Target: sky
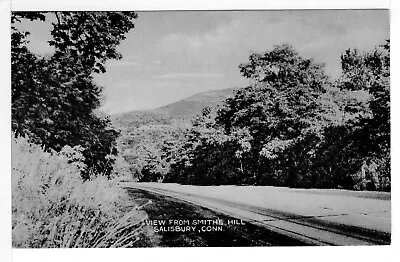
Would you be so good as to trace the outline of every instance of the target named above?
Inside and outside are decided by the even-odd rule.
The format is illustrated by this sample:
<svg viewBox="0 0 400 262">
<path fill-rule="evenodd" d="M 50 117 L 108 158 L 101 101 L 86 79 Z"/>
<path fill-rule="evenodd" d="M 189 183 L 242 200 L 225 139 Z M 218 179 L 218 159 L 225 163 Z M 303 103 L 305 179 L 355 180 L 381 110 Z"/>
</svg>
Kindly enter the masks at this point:
<svg viewBox="0 0 400 262">
<path fill-rule="evenodd" d="M 138 12 L 138 18 L 135 22 L 135 28 L 129 32 L 126 39 L 118 47 L 119 52 L 123 55 L 123 59 L 118 61 L 110 61 L 106 63 L 107 73 L 95 76 L 95 81 L 104 88 L 102 110 L 109 114 L 119 113 L 134 110 L 142 110 L 154 108 L 174 102 L 197 93 L 212 90 L 243 87 L 249 84 L 248 80 L 241 76 L 238 65 L 247 61 L 250 54 L 264 52 L 272 49 L 274 45 L 291 44 L 303 57 L 312 58 L 318 63 L 324 63 L 327 74 L 333 79 L 340 75 L 340 56 L 347 48 L 355 48 L 365 51 L 369 51 L 389 38 L 389 12 L 385 10 L 303 10 L 291 11 L 176 11 Z M 50 38 L 51 25 L 40 22 L 29 22 L 25 27 L 31 32 L 29 48 L 34 52 L 42 55 L 53 51 L 46 43 Z"/>
</svg>

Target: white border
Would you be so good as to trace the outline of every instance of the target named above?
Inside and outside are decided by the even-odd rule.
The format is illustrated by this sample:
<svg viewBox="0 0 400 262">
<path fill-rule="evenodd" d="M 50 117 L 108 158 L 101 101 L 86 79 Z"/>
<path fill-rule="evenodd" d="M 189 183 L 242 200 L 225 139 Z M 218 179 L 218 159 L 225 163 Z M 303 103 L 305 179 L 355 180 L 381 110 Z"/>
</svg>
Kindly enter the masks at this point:
<svg viewBox="0 0 400 262">
<path fill-rule="evenodd" d="M 216 10 L 239 9 L 243 10 L 260 9 L 377 9 L 375 8 L 385 9 L 389 9 L 389 0 L 334 0 L 306 0 L 308 1 L 284 0 L 269 1 L 261 0 L 243 0 L 239 1 L 225 0 L 214 1 L 210 0 L 193 0 L 189 1 L 175 0 L 152 0 L 142 1 L 110 0 L 92 0 L 88 1 L 76 0 L 61 1 L 41 0 L 12 0 L 12 10 L 24 11 L 55 10 L 68 10 L 72 11 L 79 10 L 91 10 L 95 11 L 100 10 L 182 10 Z"/>
<path fill-rule="evenodd" d="M 0 115 L 1 123 L 0 127 L 1 137 L 1 157 L 0 172 L 1 176 L 0 189 L 0 230 L 1 234 L 0 241 L 0 260 L 7 261 L 11 260 L 11 186 L 11 120 L 11 70 L 10 66 L 11 56 L 10 52 L 11 44 L 8 40 L 10 35 L 4 33 L 9 33 L 10 28 L 9 13 L 10 3 L 6 0 L 0 0 L 0 32 L 2 36 L 0 43 L 0 81 L 1 85 L 0 106 Z"/>
<path fill-rule="evenodd" d="M 10 44 L 6 41 L 2 41 L 0 77 L 2 85 L 1 92 L 1 107 L 2 160 L 1 171 L 2 177 L 0 194 L 1 202 L 1 261 L 11 261 L 11 254 L 14 261 L 141 261 L 195 261 L 288 261 L 341 261 L 393 261 L 399 257 L 397 249 L 398 241 L 396 234 L 393 234 L 391 246 L 357 247 L 335 247 L 293 248 L 278 247 L 270 248 L 159 248 L 137 249 L 81 249 L 77 250 L 53 249 L 30 250 L 16 249 L 10 250 L 11 223 L 10 214 L 11 201 L 10 194 L 11 184 L 7 174 L 10 174 L 10 110 L 11 106 L 10 97 L 10 90 L 6 88 L 10 86 L 9 52 Z M 253 0 L 231 1 L 227 0 L 217 1 L 181 1 L 173 0 L 131 1 L 93 0 L 89 1 L 77 0 L 60 1 L 42 0 L 13 0 L 11 9 L 16 11 L 57 10 L 183 10 L 270 9 L 372 9 L 376 8 L 385 9 L 389 8 L 389 0 L 366 0 L 362 1 L 346 0 L 335 1 L 323 0 L 304 1 L 288 0 L 273 1 Z M 398 182 L 396 176 L 399 170 L 396 163 L 397 149 L 400 145 L 396 137 L 397 123 L 395 116 L 399 116 L 399 109 L 396 102 L 400 90 L 393 88 L 400 86 L 395 72 L 398 72 L 398 53 L 395 48 L 399 45 L 393 24 L 399 24 L 396 5 L 398 6 L 398 1 L 394 0 L 391 9 L 392 83 L 392 120 L 393 178 L 392 203 L 397 203 L 396 191 Z M 0 0 L 1 33 L 9 34 L 9 15 L 10 7 L 9 0 Z M 392 221 L 398 220 L 396 205 L 393 204 Z M 393 233 L 397 230 L 397 224 L 393 224 Z"/>
</svg>

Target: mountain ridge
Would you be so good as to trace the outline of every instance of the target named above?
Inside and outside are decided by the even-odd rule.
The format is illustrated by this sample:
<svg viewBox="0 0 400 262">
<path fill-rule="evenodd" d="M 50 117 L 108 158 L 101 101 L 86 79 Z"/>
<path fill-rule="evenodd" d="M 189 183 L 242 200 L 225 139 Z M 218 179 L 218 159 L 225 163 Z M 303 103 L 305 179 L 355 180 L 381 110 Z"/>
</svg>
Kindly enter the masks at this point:
<svg viewBox="0 0 400 262">
<path fill-rule="evenodd" d="M 200 114 L 203 108 L 216 106 L 222 103 L 226 98 L 233 97 L 235 88 L 226 88 L 228 89 L 212 90 L 196 94 L 164 106 L 153 109 L 143 110 L 135 110 L 122 113 L 114 114 L 111 117 L 112 120 L 119 128 L 129 126 L 138 127 L 143 125 L 154 124 L 171 124 L 175 121 L 188 123 L 195 115 Z"/>
</svg>

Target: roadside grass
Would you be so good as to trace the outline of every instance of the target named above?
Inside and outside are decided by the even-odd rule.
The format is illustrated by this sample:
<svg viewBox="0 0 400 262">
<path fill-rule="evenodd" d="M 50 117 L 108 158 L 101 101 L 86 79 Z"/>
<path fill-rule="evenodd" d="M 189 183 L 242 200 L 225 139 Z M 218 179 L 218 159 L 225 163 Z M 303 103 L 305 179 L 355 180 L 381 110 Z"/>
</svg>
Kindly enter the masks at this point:
<svg viewBox="0 0 400 262">
<path fill-rule="evenodd" d="M 41 147 L 30 143 L 25 137 L 13 138 L 12 145 L 12 246 L 16 248 L 57 248 L 132 247 L 143 245 L 141 239 L 145 238 L 144 221 L 148 216 L 132 199 L 125 190 L 118 186 L 118 178 L 108 180 L 100 175 L 84 182 L 79 174 L 83 164 L 78 159 L 82 157 L 79 148 L 66 147 L 59 153 L 52 152 L 48 153 L 43 151 Z M 70 162 L 73 157 L 74 162 Z"/>
</svg>

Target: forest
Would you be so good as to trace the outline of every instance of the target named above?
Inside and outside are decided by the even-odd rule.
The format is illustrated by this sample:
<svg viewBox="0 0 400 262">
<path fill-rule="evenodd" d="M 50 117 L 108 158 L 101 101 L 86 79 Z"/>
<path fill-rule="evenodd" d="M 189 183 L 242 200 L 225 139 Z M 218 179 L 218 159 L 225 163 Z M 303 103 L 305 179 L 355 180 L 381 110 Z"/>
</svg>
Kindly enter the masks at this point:
<svg viewBox="0 0 400 262">
<path fill-rule="evenodd" d="M 240 73 L 251 81 L 251 85 L 236 89 L 231 97 L 224 100 L 219 104 L 204 108 L 201 113 L 193 117 L 189 128 L 180 128 L 175 124 L 157 121 L 148 112 L 149 125 L 140 125 L 136 118 L 125 122 L 138 123 L 137 128 L 126 130 L 122 135 L 124 157 L 133 165 L 134 176 L 140 181 L 171 182 L 198 185 L 222 185 L 226 184 L 284 186 L 304 188 L 337 188 L 355 190 L 375 190 L 390 191 L 390 40 L 368 52 L 361 52 L 355 49 L 345 50 L 341 56 L 341 76 L 333 80 L 325 73 L 323 65 L 315 63 L 312 58 L 304 58 L 290 45 L 281 45 L 263 53 L 250 55 L 248 62 L 239 65 Z"/>
</svg>

